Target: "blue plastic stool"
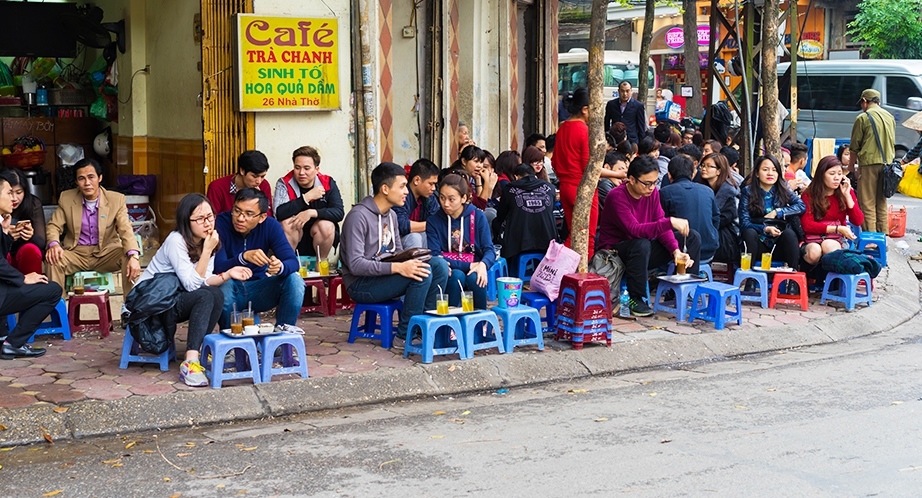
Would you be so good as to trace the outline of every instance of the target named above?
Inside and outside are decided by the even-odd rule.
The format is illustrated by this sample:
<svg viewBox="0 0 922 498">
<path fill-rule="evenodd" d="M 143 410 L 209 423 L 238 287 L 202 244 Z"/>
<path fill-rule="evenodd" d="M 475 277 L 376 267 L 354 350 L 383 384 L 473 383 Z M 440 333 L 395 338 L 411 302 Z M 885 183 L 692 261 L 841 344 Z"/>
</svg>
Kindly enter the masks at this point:
<svg viewBox="0 0 922 498">
<path fill-rule="evenodd" d="M 758 284 L 759 294 L 743 293 L 741 290 L 741 301 L 746 302 L 759 302 L 762 308 L 769 308 L 769 300 L 770 290 L 768 280 L 768 274 L 763 271 L 758 271 L 737 269 L 734 277 L 733 286 L 739 288 L 746 280 L 751 279 L 755 280 Z"/>
<path fill-rule="evenodd" d="M 544 334 L 553 333 L 556 328 L 556 301 L 552 301 L 546 296 L 539 292 L 528 291 L 522 293 L 520 300 L 523 304 L 530 306 L 538 310 L 540 315 L 541 308 L 545 310 L 545 317 L 541 319 L 545 324 L 543 331 Z"/>
<path fill-rule="evenodd" d="M 727 284 L 710 282 L 699 284 L 696 288 L 691 311 L 687 322 L 691 323 L 697 318 L 715 323 L 715 330 L 723 330 L 727 321 L 736 321 L 738 325 L 742 325 L 742 316 L 741 297 L 739 288 Z M 726 311 L 728 298 L 735 307 L 736 311 Z M 703 306 L 699 306 L 699 300 L 703 300 Z"/>
<path fill-rule="evenodd" d="M 504 258 L 500 257 L 496 259 L 493 265 L 489 270 L 488 274 L 487 297 L 487 301 L 497 301 L 497 279 L 503 277 L 508 277 L 509 273 L 507 261 Z"/>
<path fill-rule="evenodd" d="M 708 277 L 708 281 L 714 282 L 713 273 L 710 265 L 706 263 L 700 263 L 699 266 L 699 274 L 702 273 Z M 667 275 L 673 275 L 675 271 L 675 263 L 669 263 L 667 270 Z"/>
<path fill-rule="evenodd" d="M 494 312 L 486 310 L 463 314 L 458 316 L 465 345 L 466 358 L 472 358 L 476 350 L 490 349 L 496 347 L 501 354 L 505 352 L 503 337 L 497 317 Z M 487 325 L 492 329 L 487 331 Z"/>
<path fill-rule="evenodd" d="M 502 308 L 498 306 L 490 309 L 502 320 L 505 353 L 513 352 L 514 347 L 532 344 L 537 345 L 539 350 L 544 350 L 544 344 L 543 333 L 534 333 L 541 328 L 541 317 L 537 309 L 529 306 L 520 305 L 513 308 Z M 517 338 L 521 335 L 521 339 Z"/>
<path fill-rule="evenodd" d="M 696 289 L 700 282 L 692 282 L 676 283 L 665 281 L 660 281 L 657 288 L 656 297 L 653 303 L 653 308 L 654 312 L 664 311 L 675 314 L 677 321 L 684 321 L 687 315 L 687 311 L 689 307 L 688 302 L 694 294 Z M 675 293 L 676 299 L 672 306 L 665 302 L 661 302 L 662 297 L 667 290 L 671 290 Z"/>
<path fill-rule="evenodd" d="M 531 277 L 531 273 L 528 273 L 529 263 L 532 263 L 532 273 L 535 271 L 543 258 L 545 254 L 541 253 L 523 253 L 519 255 L 519 262 L 516 277 L 520 279 L 525 283 L 529 282 Z"/>
<path fill-rule="evenodd" d="M 881 265 L 886 267 L 887 265 L 886 234 L 879 232 L 866 232 L 862 232 L 858 240 L 857 250 L 878 260 Z M 865 247 L 869 244 L 877 244 L 877 249 L 868 249 Z"/>
<path fill-rule="evenodd" d="M 67 311 L 67 304 L 62 298 L 49 315 L 50 320 L 42 323 L 31 336 L 27 342 L 32 344 L 38 335 L 46 335 L 61 334 L 64 340 L 70 340 L 72 337 Z M 12 331 L 15 327 L 17 322 L 16 317 L 13 313 L 7 316 L 8 331 Z"/>
<path fill-rule="evenodd" d="M 857 303 L 864 302 L 870 307 L 872 304 L 872 280 L 868 273 L 864 272 L 859 274 L 842 274 L 831 272 L 827 274 L 820 302 L 820 304 L 824 304 L 828 300 L 841 302 L 845 303 L 847 311 L 855 308 Z M 858 294 L 858 287 L 862 281 L 866 284 L 866 289 L 864 293 Z M 835 286 L 833 285 L 835 281 L 839 281 L 839 285 Z"/>
<path fill-rule="evenodd" d="M 130 363 L 150 363 L 159 364 L 160 370 L 166 372 L 169 368 L 169 360 L 176 360 L 175 342 L 171 343 L 170 347 L 164 352 L 157 355 L 150 354 L 143 351 L 130 333 L 130 328 L 126 325 L 121 357 L 119 365 L 120 369 L 127 369 Z"/>
<path fill-rule="evenodd" d="M 646 296 L 645 301 L 648 305 L 652 303 L 649 281 L 647 279 L 646 286 Z M 627 277 L 623 275 L 621 282 L 620 282 L 618 298 L 620 302 L 620 294 L 621 290 L 627 286 Z"/>
<path fill-rule="evenodd" d="M 251 336 L 235 337 L 230 337 L 220 333 L 214 333 L 205 335 L 202 347 L 201 356 L 201 363 L 207 376 L 211 382 L 211 387 L 216 389 L 221 387 L 224 380 L 228 380 L 244 378 L 252 378 L 255 385 L 260 383 L 261 379 L 259 370 L 258 351 L 254 340 Z M 223 371 L 225 367 L 224 358 L 233 349 L 238 371 L 226 373 Z M 250 365 L 249 370 L 241 370 L 245 364 L 244 358 L 240 357 L 241 352 L 246 353 Z M 211 362 L 208 355 L 212 355 Z"/>
<path fill-rule="evenodd" d="M 295 374 L 300 374 L 302 378 L 309 378 L 306 357 L 306 351 L 303 338 L 300 334 L 290 333 L 277 334 L 260 336 L 256 337 L 257 348 L 262 355 L 260 376 L 261 382 L 271 382 L 272 375 Z M 281 346 L 281 368 L 274 368 L 275 352 Z M 292 350 L 296 350 L 298 354 L 298 360 L 294 359 Z"/>
<path fill-rule="evenodd" d="M 403 302 L 399 300 L 394 300 L 381 303 L 369 304 L 355 303 L 348 342 L 353 344 L 356 338 L 363 338 L 375 340 L 380 340 L 383 348 L 388 349 L 392 347 L 394 335 L 393 316 L 395 312 L 399 315 L 402 311 Z M 360 331 L 358 318 L 364 313 L 364 323 Z M 376 324 L 376 317 L 380 318 L 380 325 Z M 376 329 L 380 333 L 375 333 Z"/>
<path fill-rule="evenodd" d="M 411 354 L 417 354 L 421 355 L 423 363 L 432 363 L 435 355 L 448 355 L 457 353 L 462 360 L 468 358 L 460 321 L 456 316 L 444 315 L 432 315 L 424 313 L 420 315 L 413 316 L 410 320 L 407 332 L 407 339 L 404 344 L 404 359 Z M 420 328 L 421 338 L 419 344 L 412 344 L 415 328 Z M 455 331 L 457 339 L 451 340 L 449 334 L 451 330 Z"/>
</svg>

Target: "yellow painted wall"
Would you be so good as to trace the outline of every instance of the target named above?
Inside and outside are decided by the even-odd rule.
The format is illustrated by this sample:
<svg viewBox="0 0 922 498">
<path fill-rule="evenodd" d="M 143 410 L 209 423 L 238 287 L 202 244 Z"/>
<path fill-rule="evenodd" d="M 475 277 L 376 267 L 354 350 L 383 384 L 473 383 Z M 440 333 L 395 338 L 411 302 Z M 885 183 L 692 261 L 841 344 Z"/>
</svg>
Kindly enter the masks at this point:
<svg viewBox="0 0 922 498">
<path fill-rule="evenodd" d="M 293 2 L 285 0 L 254 0 L 254 13 L 281 15 L 300 15 L 312 17 L 335 17 L 339 18 L 340 68 L 341 109 L 337 111 L 289 112 L 270 112 L 256 113 L 256 148 L 266 154 L 270 163 L 267 179 L 274 190 L 276 180 L 292 169 L 291 154 L 294 149 L 304 145 L 317 147 L 321 156 L 321 172 L 333 177 L 339 186 L 347 211 L 355 201 L 355 153 L 350 134 L 352 118 L 350 113 L 351 69 L 350 34 L 350 2 L 346 0 L 326 0 L 322 2 Z"/>
</svg>

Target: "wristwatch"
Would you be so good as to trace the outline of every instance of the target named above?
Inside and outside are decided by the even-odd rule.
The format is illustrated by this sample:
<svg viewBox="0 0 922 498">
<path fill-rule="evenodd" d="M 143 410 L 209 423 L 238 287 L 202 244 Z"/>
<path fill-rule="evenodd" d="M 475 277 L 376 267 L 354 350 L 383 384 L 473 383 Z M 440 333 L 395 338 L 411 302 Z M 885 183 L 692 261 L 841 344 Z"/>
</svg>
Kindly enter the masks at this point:
<svg viewBox="0 0 922 498">
<path fill-rule="evenodd" d="M 140 257 L 138 253 L 134 253 L 130 255 L 129 258 L 133 258 L 139 261 L 140 261 Z"/>
</svg>

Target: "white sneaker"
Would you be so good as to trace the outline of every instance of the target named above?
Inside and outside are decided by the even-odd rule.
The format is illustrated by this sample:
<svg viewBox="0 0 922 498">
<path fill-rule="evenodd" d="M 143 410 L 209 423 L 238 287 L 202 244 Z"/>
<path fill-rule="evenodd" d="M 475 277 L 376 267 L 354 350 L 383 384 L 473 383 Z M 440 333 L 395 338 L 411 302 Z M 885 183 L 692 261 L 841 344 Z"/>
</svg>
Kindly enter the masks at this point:
<svg viewBox="0 0 922 498">
<path fill-rule="evenodd" d="M 198 361 L 190 360 L 185 360 L 180 367 L 180 381 L 191 387 L 202 387 L 208 385 L 208 380 L 205 374 L 205 370 Z"/>
<path fill-rule="evenodd" d="M 295 325 L 289 324 L 280 324 L 275 326 L 275 331 L 277 332 L 294 333 L 304 335 L 305 331 L 301 328 Z"/>
</svg>

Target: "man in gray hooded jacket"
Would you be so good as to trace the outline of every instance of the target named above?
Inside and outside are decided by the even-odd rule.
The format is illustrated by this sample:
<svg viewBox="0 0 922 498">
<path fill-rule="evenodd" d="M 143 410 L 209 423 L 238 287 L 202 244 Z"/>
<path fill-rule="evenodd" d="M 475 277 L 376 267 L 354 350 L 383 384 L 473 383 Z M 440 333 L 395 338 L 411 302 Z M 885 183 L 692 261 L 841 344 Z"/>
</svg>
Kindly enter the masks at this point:
<svg viewBox="0 0 922 498">
<path fill-rule="evenodd" d="M 341 256 L 343 280 L 351 298 L 357 303 L 378 303 L 405 296 L 397 334 L 398 338 L 405 339 L 410 318 L 435 308 L 439 287 L 446 289 L 449 271 L 447 263 L 441 258 L 433 258 L 426 263 L 413 259 L 399 263 L 388 263 L 380 260 L 403 250 L 397 226 L 397 217 L 392 208 L 403 205 L 408 193 L 406 176 L 403 168 L 393 162 L 383 162 L 373 170 L 371 176 L 374 195 L 367 197 L 349 211 L 344 220 L 341 235 Z"/>
</svg>

